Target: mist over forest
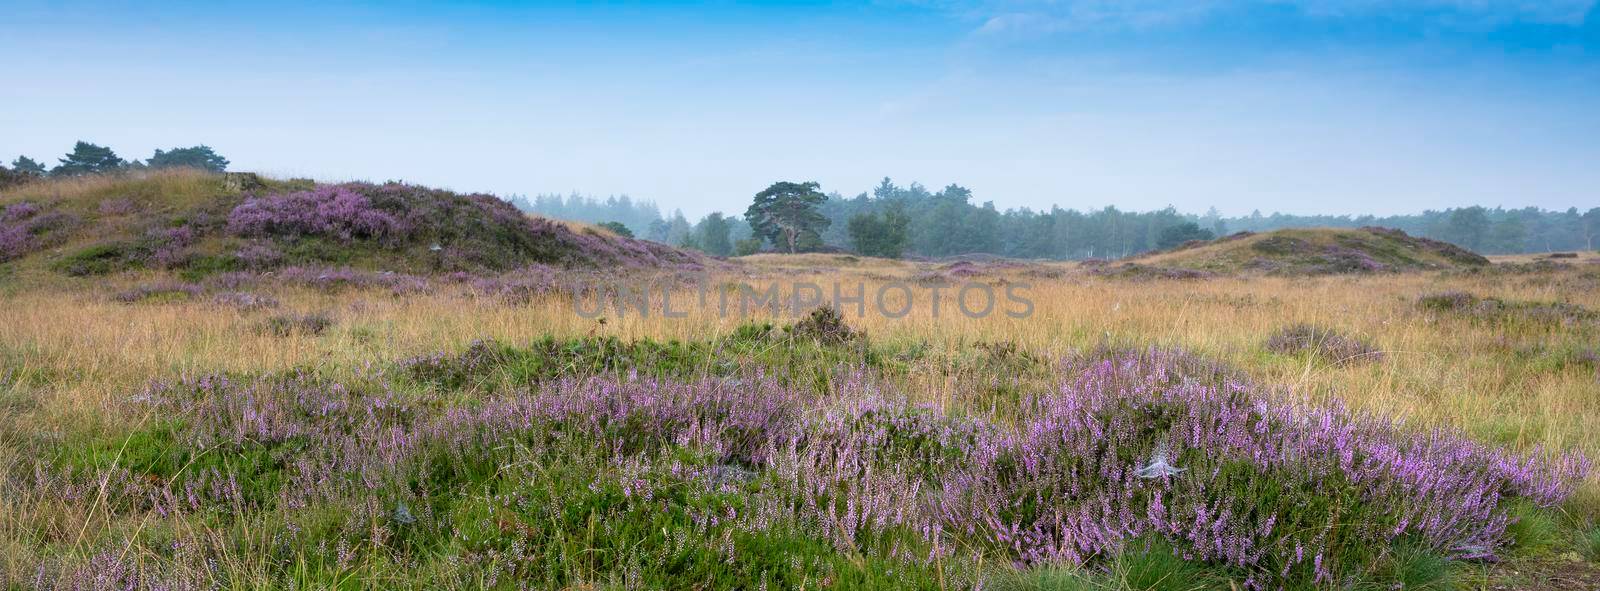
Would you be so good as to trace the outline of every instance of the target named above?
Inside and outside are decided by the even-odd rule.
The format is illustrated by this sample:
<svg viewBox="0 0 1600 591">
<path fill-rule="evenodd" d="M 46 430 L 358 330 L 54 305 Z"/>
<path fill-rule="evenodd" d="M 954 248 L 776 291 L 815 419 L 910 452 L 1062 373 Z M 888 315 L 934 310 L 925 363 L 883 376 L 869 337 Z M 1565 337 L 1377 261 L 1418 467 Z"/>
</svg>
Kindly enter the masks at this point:
<svg viewBox="0 0 1600 591">
<path fill-rule="evenodd" d="M 1532 207 L 1513 209 L 1478 206 L 1425 211 L 1406 215 L 1297 215 L 1256 211 L 1244 216 L 1226 217 L 1213 207 L 1204 212 L 1181 211 L 1171 206 L 1157 211 L 1124 211 L 1113 205 L 1098 209 L 1052 208 L 1048 210 L 1017 208 L 999 209 L 993 201 L 980 199 L 970 189 L 954 184 L 934 191 L 915 181 L 903 186 L 886 177 L 878 186 L 850 197 L 831 191 L 819 209 L 830 223 L 803 246 L 808 250 L 859 251 L 849 232 L 851 218 L 900 212 L 907 220 L 904 254 L 925 257 L 986 254 L 1018 258 L 1066 260 L 1117 258 L 1241 232 L 1262 232 L 1288 228 L 1377 226 L 1402 230 L 1410 234 L 1450 242 L 1488 255 L 1593 249 L 1600 234 L 1600 207 L 1559 211 Z M 592 223 L 617 223 L 638 237 L 724 256 L 739 254 L 741 242 L 748 252 L 769 246 L 752 243 L 751 227 L 741 215 L 716 212 L 693 222 L 679 210 L 666 212 L 654 201 L 621 196 L 599 197 L 575 193 L 567 195 L 546 194 L 511 198 L 522 209 L 545 216 Z"/>
<path fill-rule="evenodd" d="M 1114 259 L 1240 233 L 1316 227 L 1351 228 L 1371 226 L 1398 229 L 1412 235 L 1446 241 L 1487 255 L 1592 250 L 1600 233 L 1600 208 L 1555 210 L 1474 206 L 1400 215 L 1296 215 L 1255 211 L 1245 216 L 1227 217 L 1213 207 L 1199 213 L 1168 207 L 1154 211 L 1124 211 L 1113 205 L 1087 211 L 1054 206 L 1047 210 L 1020 208 L 999 209 L 992 200 L 982 200 L 969 189 L 954 183 L 934 191 L 916 181 L 903 186 L 886 177 L 876 186 L 848 198 L 836 191 L 824 194 L 816 183 L 776 183 L 768 191 L 784 186 L 804 199 L 809 218 L 793 245 L 781 244 L 773 232 L 753 232 L 751 220 L 769 217 L 753 208 L 744 212 L 713 212 L 693 222 L 678 209 L 666 214 L 656 202 L 624 195 L 601 198 L 580 193 L 509 197 L 519 209 L 544 216 L 603 225 L 618 233 L 719 256 L 743 255 L 778 250 L 849 252 L 882 257 L 945 257 L 976 254 L 1051 260 Z M 227 170 L 230 161 L 206 145 L 155 151 L 150 158 L 125 160 L 110 148 L 81 140 L 51 168 L 24 155 L 0 167 L 0 187 L 42 178 L 121 173 L 146 169 L 185 167 L 221 172 Z"/>
</svg>

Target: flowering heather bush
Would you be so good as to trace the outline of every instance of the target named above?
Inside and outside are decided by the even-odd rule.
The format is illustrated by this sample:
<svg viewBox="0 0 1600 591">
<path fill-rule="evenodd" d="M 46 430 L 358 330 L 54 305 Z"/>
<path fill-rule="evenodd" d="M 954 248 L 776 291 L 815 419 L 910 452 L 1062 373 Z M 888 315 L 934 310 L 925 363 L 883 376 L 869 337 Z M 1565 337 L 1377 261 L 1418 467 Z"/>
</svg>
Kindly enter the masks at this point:
<svg viewBox="0 0 1600 591">
<path fill-rule="evenodd" d="M 577 231 L 551 220 L 528 217 L 509 202 L 484 194 L 465 195 L 398 183 L 381 184 L 349 183 L 340 185 L 322 185 L 306 191 L 249 198 L 230 213 L 227 229 L 235 235 L 274 241 L 290 263 L 311 263 L 338 260 L 336 256 L 369 247 L 376 258 L 412 271 L 465 271 L 475 273 L 510 270 L 533 264 L 567 267 L 636 267 L 701 268 L 701 256 L 658 244 L 621 238 L 595 231 Z M 331 240 L 340 245 L 336 248 L 318 247 L 314 240 Z"/>
<path fill-rule="evenodd" d="M 1574 356 L 1579 362 L 1583 363 L 1595 368 L 1600 369 L 1600 347 L 1579 350 Z"/>
<path fill-rule="evenodd" d="M 357 239 L 402 240 L 408 229 L 393 213 L 376 208 L 368 197 L 358 192 L 355 185 L 322 185 L 310 190 L 271 196 L 248 198 L 228 216 L 228 230 L 237 235 L 249 237 L 280 236 L 312 236 L 334 238 L 347 242 Z"/>
<path fill-rule="evenodd" d="M 1317 356 L 1339 365 L 1346 365 L 1381 360 L 1384 354 L 1373 345 L 1361 339 L 1345 335 L 1331 329 L 1317 326 L 1301 324 L 1283 328 L 1272 335 L 1266 342 L 1265 346 L 1268 350 L 1282 354 L 1308 354 Z"/>
<path fill-rule="evenodd" d="M 1317 255 L 1317 262 L 1298 271 L 1299 273 L 1313 275 L 1351 273 L 1370 273 L 1391 271 L 1396 270 L 1389 265 L 1375 259 L 1369 253 L 1354 249 L 1336 246 L 1327 248 Z"/>
<path fill-rule="evenodd" d="M 174 268 L 187 263 L 190 257 L 185 250 L 196 240 L 196 234 L 193 228 L 185 226 L 152 231 L 148 241 L 153 247 L 149 259 L 161 268 Z"/>
<path fill-rule="evenodd" d="M 54 242 L 53 233 L 76 224 L 77 219 L 70 215 L 58 212 L 43 212 L 37 204 L 25 201 L 12 204 L 0 210 L 0 262 L 6 262 L 47 246 Z"/>
<path fill-rule="evenodd" d="M 247 269 L 258 270 L 263 270 L 275 267 L 283 260 L 283 254 L 268 242 L 252 241 L 237 250 L 234 254 L 235 258 Z"/>
<path fill-rule="evenodd" d="M 959 260 L 940 266 L 939 271 L 951 277 L 962 279 L 968 279 L 985 276 L 992 276 L 1005 271 L 1024 269 L 1031 266 L 1022 262 L 993 257 L 978 257 L 974 255 L 968 255 L 971 260 Z"/>
<path fill-rule="evenodd" d="M 1021 272 L 1024 277 L 1044 279 L 1059 279 L 1067 276 L 1067 270 L 1063 268 L 1059 267 L 1043 265 L 1030 265 Z"/>
<path fill-rule="evenodd" d="M 1560 302 L 1534 302 L 1509 300 L 1493 297 L 1479 297 L 1462 291 L 1449 291 L 1419 297 L 1418 304 L 1423 310 L 1453 313 L 1478 320 L 1498 322 L 1521 322 L 1539 325 L 1569 326 L 1600 321 L 1600 313 L 1575 304 Z"/>
<path fill-rule="evenodd" d="M 1251 245 L 1254 251 L 1277 258 L 1273 259 L 1258 259 L 1251 261 L 1252 268 L 1272 274 L 1289 275 L 1318 275 L 1348 273 L 1370 273 L 1396 270 L 1393 266 L 1375 259 L 1369 251 L 1375 246 L 1359 242 L 1353 242 L 1347 245 L 1319 245 L 1293 236 L 1278 235 L 1268 237 Z"/>
<path fill-rule="evenodd" d="M 55 262 L 57 270 L 73 276 L 97 275 L 149 267 L 174 270 L 191 280 L 238 270 L 266 271 L 284 266 L 350 266 L 424 274 L 463 272 L 485 277 L 533 266 L 567 269 L 648 269 L 676 272 L 700 272 L 709 259 L 692 252 L 525 215 L 510 203 L 489 195 L 463 194 L 398 183 L 317 185 L 295 182 L 272 185 L 297 189 L 245 196 L 241 202 L 213 196 L 186 196 L 178 211 L 139 211 L 132 199 L 113 197 L 100 200 L 97 227 L 116 229 L 107 236 L 135 236 L 93 242 Z M 0 262 L 61 243 L 76 219 L 33 202 L 19 202 L 0 208 Z M 509 299 L 523 298 L 534 288 L 534 278 L 524 278 L 519 285 L 507 285 Z"/>
<path fill-rule="evenodd" d="M 40 207 L 35 203 L 27 201 L 23 201 L 9 205 L 0 209 L 0 223 L 12 223 L 19 222 L 32 217 L 41 211 Z"/>
<path fill-rule="evenodd" d="M 102 275 L 150 266 L 168 269 L 178 269 L 186 267 L 197 259 L 196 254 L 190 248 L 197 240 L 199 234 L 193 225 L 183 225 L 175 227 L 160 227 L 147 230 L 140 239 L 129 241 L 109 241 L 96 243 L 70 253 L 52 263 L 55 269 L 68 275 L 77 277 Z"/>
<path fill-rule="evenodd" d="M 453 280 L 468 282 L 477 294 L 497 298 L 509 304 L 524 304 L 542 295 L 558 290 L 561 284 L 561 272 L 553 267 L 535 264 L 510 272 L 491 277 L 474 278 L 470 276 L 452 277 Z"/>
<path fill-rule="evenodd" d="M 19 257 L 29 251 L 32 245 L 31 235 L 23 225 L 17 224 L 0 223 L 0 263 Z"/>
<path fill-rule="evenodd" d="M 756 371 L 728 378 L 669 381 L 638 377 L 569 377 L 479 398 L 403 390 L 382 373 L 336 383 L 305 373 L 248 381 L 209 376 L 152 388 L 130 410 L 164 418 L 139 435 L 65 449 L 55 471 L 35 472 L 30 487 L 66 499 L 105 496 L 106 511 L 226 525 L 268 511 L 279 516 L 247 522 L 280 530 L 249 538 L 273 582 L 303 576 L 341 577 L 363 563 L 369 576 L 389 576 L 396 563 L 438 574 L 467 566 L 466 580 L 517 580 L 537 587 L 560 588 L 591 580 L 627 581 L 644 588 L 877 585 L 980 587 L 985 575 L 977 563 L 1076 564 L 1095 569 L 1138 544 L 1157 538 L 1184 559 L 1232 572 L 1249 588 L 1382 584 L 1372 566 L 1399 544 L 1462 559 L 1491 557 L 1507 546 L 1508 502 L 1550 506 L 1564 499 L 1590 468 L 1582 457 L 1517 456 L 1444 431 L 1413 431 L 1335 407 L 1286 402 L 1191 357 L 1154 351 L 1083 358 L 1064 365 L 1055 388 L 1031 393 L 1015 421 L 951 415 L 907 402 L 862 372 L 849 372 L 825 398 Z M 174 547 L 208 543 L 201 538 L 173 540 Z M 186 560 L 169 550 L 152 550 L 167 561 Z"/>
</svg>

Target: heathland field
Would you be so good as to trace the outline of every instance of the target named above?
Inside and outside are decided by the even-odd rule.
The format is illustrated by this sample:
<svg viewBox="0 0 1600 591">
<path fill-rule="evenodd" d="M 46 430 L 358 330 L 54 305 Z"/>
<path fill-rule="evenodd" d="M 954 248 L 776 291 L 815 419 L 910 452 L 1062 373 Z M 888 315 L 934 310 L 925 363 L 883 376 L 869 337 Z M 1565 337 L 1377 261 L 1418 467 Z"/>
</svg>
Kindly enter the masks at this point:
<svg viewBox="0 0 1600 591">
<path fill-rule="evenodd" d="M 1600 487 L 1587 460 L 1600 448 L 1600 256 L 1495 258 L 1381 230 L 1304 230 L 1232 237 L 1122 262 L 900 261 L 833 254 L 759 255 L 723 260 L 626 238 L 593 227 L 525 218 L 501 201 L 401 185 L 333 185 L 181 172 L 29 183 L 0 192 L 0 575 L 9 588 L 1068 589 L 1588 589 L 1600 584 Z M 866 294 L 866 303 L 739 310 L 740 298 L 776 285 L 785 304 L 799 284 Z M 598 299 L 649 286 L 646 314 L 629 302 L 594 311 Z M 965 287 L 973 309 L 995 294 L 993 312 L 967 315 L 951 298 Z"/>
</svg>

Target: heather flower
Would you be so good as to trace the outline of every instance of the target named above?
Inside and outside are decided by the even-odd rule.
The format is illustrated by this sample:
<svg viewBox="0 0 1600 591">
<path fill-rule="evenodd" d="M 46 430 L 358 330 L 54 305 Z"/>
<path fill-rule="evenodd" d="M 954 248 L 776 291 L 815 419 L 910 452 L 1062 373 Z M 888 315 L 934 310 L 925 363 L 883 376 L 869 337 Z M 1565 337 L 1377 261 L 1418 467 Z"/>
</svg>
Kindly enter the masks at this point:
<svg viewBox="0 0 1600 591">
<path fill-rule="evenodd" d="M 345 383 L 302 372 L 236 381 L 224 376 L 201 376 L 151 388 L 133 410 L 181 419 L 171 440 L 219 454 L 266 451 L 282 472 L 267 491 L 242 489 L 231 472 L 205 470 L 153 481 L 125 471 L 61 477 L 42 485 L 80 498 L 108 491 L 110 507 L 136 505 L 169 515 L 329 505 L 356 507 L 350 523 L 428 526 L 453 518 L 412 500 L 419 487 L 437 487 L 445 499 L 461 490 L 500 491 L 484 507 L 521 513 L 505 534 L 536 547 L 552 540 L 542 523 L 561 519 L 570 501 L 606 499 L 581 505 L 602 539 L 611 523 L 639 516 L 676 529 L 649 543 L 714 550 L 718 560 L 737 560 L 742 549 L 730 540 L 783 528 L 868 560 L 900 565 L 974 557 L 1029 564 L 1097 565 L 1142 539 L 1157 538 L 1187 560 L 1230 567 L 1254 589 L 1326 583 L 1346 574 L 1347 560 L 1403 541 L 1462 558 L 1489 558 L 1506 547 L 1507 502 L 1518 499 L 1545 507 L 1561 501 L 1588 475 L 1588 461 L 1578 455 L 1514 454 L 1445 430 L 1417 431 L 1339 407 L 1298 401 L 1203 360 L 1171 351 L 1105 352 L 1064 361 L 1054 386 L 1025 392 L 1016 416 L 1004 421 L 911 402 L 865 371 L 841 370 L 824 396 L 803 384 L 754 369 L 726 379 L 657 380 L 625 370 L 521 383 L 516 388 L 465 397 L 456 383 L 437 392 L 395 387 L 389 380 L 464 365 L 546 361 L 502 345 L 479 343 L 460 356 L 431 355 Z M 463 549 L 505 551 L 505 540 L 460 539 Z M 337 555 L 343 538 L 327 543 Z"/>
<path fill-rule="evenodd" d="M 0 263 L 17 258 L 53 243 L 52 233 L 75 224 L 77 220 L 71 215 L 58 212 L 43 212 L 39 206 L 31 202 L 26 201 L 13 204 L 0 211 Z"/>
<path fill-rule="evenodd" d="M 494 277 L 470 279 L 468 275 L 452 275 L 450 279 L 456 281 L 470 281 L 473 291 L 485 296 L 495 297 L 512 304 L 522 304 L 558 289 L 560 273 L 556 268 L 536 264 Z"/>
<path fill-rule="evenodd" d="M 27 228 L 20 224 L 12 224 L 0 223 L 0 263 L 21 256 L 32 249 L 32 240 Z"/>
<path fill-rule="evenodd" d="M 395 239 L 403 237 L 409 230 L 394 214 L 374 207 L 370 199 L 350 185 L 323 185 L 310 190 L 265 197 L 252 197 L 234 209 L 228 219 L 228 230 L 237 235 L 249 237 L 276 236 L 314 236 L 334 238 L 347 242 L 356 239 Z"/>
<path fill-rule="evenodd" d="M 274 267 L 282 261 L 282 254 L 268 242 L 260 241 L 251 241 L 236 251 L 235 256 L 243 266 L 249 269 L 260 270 Z"/>
<path fill-rule="evenodd" d="M 368 242 L 380 243 L 389 253 L 402 259 L 408 269 L 428 267 L 437 272 L 466 271 L 475 273 L 510 270 L 529 265 L 599 268 L 604 267 L 645 268 L 699 271 L 706 259 L 693 253 L 658 244 L 589 231 L 575 231 L 562 223 L 540 218 L 530 218 L 506 201 L 483 193 L 466 195 L 398 183 L 348 183 L 337 185 L 319 185 L 309 190 L 282 194 L 249 197 L 229 214 L 227 228 L 234 235 L 271 241 L 290 241 L 307 237 L 329 239 L 353 245 Z"/>
<path fill-rule="evenodd" d="M 181 226 L 151 232 L 150 241 L 156 245 L 150 256 L 151 261 L 162 268 L 171 268 L 180 266 L 188 260 L 184 250 L 194 242 L 196 235 L 195 231 L 189 226 Z"/>
<path fill-rule="evenodd" d="M 28 201 L 22 201 L 0 208 L 0 223 L 13 223 L 22 221 L 30 218 L 42 211 L 38 204 Z"/>
</svg>

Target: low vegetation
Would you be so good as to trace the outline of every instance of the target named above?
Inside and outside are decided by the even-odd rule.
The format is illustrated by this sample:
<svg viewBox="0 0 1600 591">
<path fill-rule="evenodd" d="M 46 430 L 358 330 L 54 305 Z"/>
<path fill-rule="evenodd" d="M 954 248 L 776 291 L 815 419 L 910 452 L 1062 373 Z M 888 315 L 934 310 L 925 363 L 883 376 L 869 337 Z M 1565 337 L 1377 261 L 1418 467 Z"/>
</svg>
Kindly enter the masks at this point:
<svg viewBox="0 0 1600 591">
<path fill-rule="evenodd" d="M 1447 243 L 1410 236 L 1401 231 L 1370 227 L 1357 229 L 1281 230 L 1264 234 L 1235 234 L 1213 242 L 1192 243 L 1173 250 L 1137 257 L 1136 261 L 1151 267 L 1180 269 L 1220 274 L 1256 274 L 1294 276 L 1454 269 L 1487 266 L 1490 261 L 1479 255 Z"/>
<path fill-rule="evenodd" d="M 860 586 L 976 586 L 997 575 L 985 563 L 1066 566 L 1093 580 L 1157 542 L 1179 569 L 1207 565 L 1251 588 L 1353 581 L 1390 585 L 1389 555 L 1419 551 L 1438 560 L 1487 558 L 1507 552 L 1513 506 L 1547 507 L 1562 502 L 1588 473 L 1582 458 L 1521 458 L 1451 435 L 1417 433 L 1330 407 L 1274 402 L 1267 392 L 1214 365 L 1169 351 L 1107 352 L 1064 365 L 1048 387 L 1024 397 L 1017 424 L 969 413 L 953 414 L 910 402 L 867 366 L 843 364 L 837 382 L 787 381 L 783 365 L 715 366 L 724 344 L 546 342 L 531 350 L 481 344 L 461 355 L 403 362 L 397 371 L 337 380 L 302 371 L 253 378 L 216 375 L 156 385 L 116 409 L 133 429 L 42 444 L 48 465 L 18 491 L 24 504 L 92 497 L 108 527 L 86 544 L 94 558 L 81 568 L 39 564 L 38 577 L 71 585 L 206 586 L 220 576 L 227 585 L 322 586 L 352 579 L 385 586 L 427 586 L 429 582 L 522 581 L 556 588 L 585 583 L 655 587 Z M 208 567 L 219 542 L 238 551 L 222 573 Z M 468 376 L 499 384 L 462 399 Z M 29 534 L 45 549 L 58 534 L 41 524 Z"/>
<path fill-rule="evenodd" d="M 758 255 L 726 263 L 620 237 L 615 232 L 521 218 L 488 200 L 402 185 L 304 183 L 235 177 L 168 171 L 30 183 L 0 195 L 16 221 L 54 213 L 73 219 L 0 269 L 0 587 L 30 588 L 405 588 L 1430 589 L 1524 587 L 1600 579 L 1600 487 L 1587 459 L 1600 452 L 1595 271 L 1587 256 L 1531 271 L 1483 265 L 1435 244 L 1380 232 L 1284 234 L 1305 244 L 1272 255 L 1305 266 L 1293 273 L 1172 263 L 1199 253 L 1215 262 L 1284 245 L 1270 236 L 1241 236 L 1127 262 L 1073 265 L 974 256 L 939 262 L 893 261 L 841 254 Z M 728 316 L 701 305 L 676 318 L 660 306 L 576 315 L 571 287 L 602 271 L 656 284 L 683 302 L 746 282 L 805 281 L 869 285 L 1027 287 L 1032 315 L 974 320 L 917 300 L 903 319 L 856 314 L 849 305 Z M 1384 272 L 1322 273 L 1324 245 L 1367 248 Z"/>
<path fill-rule="evenodd" d="M 1466 292 L 1454 291 L 1422 296 L 1417 303 L 1426 310 L 1446 313 L 1479 321 L 1507 324 L 1563 325 L 1593 323 L 1600 320 L 1600 313 L 1576 304 L 1561 302 L 1538 302 L 1511 300 L 1495 297 L 1479 297 Z"/>
<path fill-rule="evenodd" d="M 398 183 L 321 185 L 305 181 L 278 181 L 249 176 L 244 192 L 229 188 L 232 177 L 184 169 L 27 184 L 0 198 L 0 261 L 38 253 L 36 264 L 70 276 L 92 276 L 139 269 L 168 269 L 192 280 L 223 273 L 315 268 L 356 269 L 373 272 L 496 274 L 536 264 L 572 268 L 701 268 L 705 259 L 695 254 L 590 228 L 575 228 L 552 220 L 526 217 L 505 201 L 486 195 L 464 195 Z"/>
<path fill-rule="evenodd" d="M 1310 355 L 1334 364 L 1349 364 L 1378 361 L 1382 359 L 1383 352 L 1364 340 L 1342 334 L 1334 330 L 1313 325 L 1300 324 L 1287 327 L 1274 333 L 1264 344 L 1267 349 L 1276 353 L 1295 355 Z"/>
<path fill-rule="evenodd" d="M 1151 211 L 1129 211 L 1115 207 L 1082 210 L 1062 207 L 999 209 L 968 188 L 953 183 L 940 189 L 885 180 L 872 187 L 837 187 L 817 209 L 830 222 L 804 250 L 819 251 L 850 249 L 867 256 L 944 257 L 980 253 L 1023 259 L 1082 260 L 1092 258 L 1122 258 L 1243 232 L 1259 234 L 1294 228 L 1396 228 L 1414 236 L 1449 242 L 1484 254 L 1540 253 L 1552 250 L 1594 252 L 1600 243 L 1600 208 L 1559 210 L 1458 207 L 1407 215 L 1298 215 L 1279 213 L 1225 216 L 1214 208 L 1204 212 L 1180 212 L 1172 207 Z M 516 202 L 528 212 L 563 219 L 624 224 L 635 235 L 668 244 L 695 247 L 721 257 L 731 253 L 713 246 L 751 240 L 750 225 L 738 217 L 714 212 L 696 222 L 675 211 L 665 215 L 655 203 L 626 196 L 603 198 L 574 195 L 540 195 Z M 757 236 L 745 254 L 761 251 L 764 240 Z"/>
</svg>

